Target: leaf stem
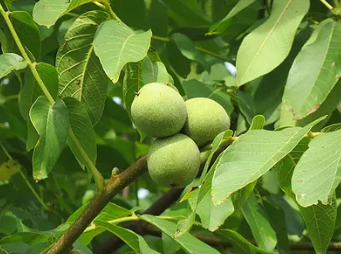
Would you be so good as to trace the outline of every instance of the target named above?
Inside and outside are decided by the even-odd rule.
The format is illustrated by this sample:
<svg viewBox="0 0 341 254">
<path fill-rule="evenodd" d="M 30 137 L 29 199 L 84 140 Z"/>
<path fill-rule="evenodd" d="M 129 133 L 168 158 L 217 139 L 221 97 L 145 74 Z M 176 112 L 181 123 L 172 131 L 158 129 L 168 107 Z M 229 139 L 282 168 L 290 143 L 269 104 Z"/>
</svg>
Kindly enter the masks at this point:
<svg viewBox="0 0 341 254">
<path fill-rule="evenodd" d="M 118 22 L 121 21 L 120 19 L 112 9 L 110 3 L 104 0 L 100 0 L 98 1 L 94 1 L 93 3 L 102 9 L 107 11 L 110 15 L 112 19 L 118 21 Z"/>
<path fill-rule="evenodd" d="M 334 6 L 337 7 L 339 6 L 339 4 L 338 0 L 334 0 Z"/>
<path fill-rule="evenodd" d="M 325 0 L 320 0 L 322 4 L 324 4 L 329 10 L 333 10 L 333 6 L 332 6 Z"/>
<path fill-rule="evenodd" d="M 72 17 L 78 18 L 80 16 L 78 14 L 71 12 L 67 12 L 69 13 L 65 13 L 65 15 Z"/>
<path fill-rule="evenodd" d="M 117 224 L 130 221 L 136 221 L 141 220 L 140 216 L 134 215 L 133 216 L 125 217 L 112 220 L 107 221 L 107 223 L 113 224 Z M 100 226 L 98 226 L 94 223 L 93 222 L 90 226 L 85 229 L 83 233 L 84 233 L 100 228 Z"/>
<path fill-rule="evenodd" d="M 165 37 L 155 36 L 157 35 L 152 35 L 152 39 L 153 39 L 165 42 L 169 42 L 172 40 L 170 39 Z"/>
<path fill-rule="evenodd" d="M 35 190 L 28 180 L 24 173 L 22 171 L 20 166 L 19 172 L 21 176 L 26 184 L 38 201 L 46 211 L 49 210 L 49 209 Z M 2 149 L 6 155 L 10 160 L 13 160 L 13 158 L 9 153 L 5 147 L 1 144 Z"/>
<path fill-rule="evenodd" d="M 0 3 L 0 14 L 3 16 L 6 23 L 19 50 L 23 57 L 27 63 L 32 73 L 43 93 L 50 103 L 54 103 L 54 100 L 41 78 L 35 67 L 36 63 L 31 61 L 22 44 L 17 33 L 16 32 L 9 18 L 9 12 L 4 10 Z M 78 150 L 82 155 L 87 164 L 87 166 L 92 173 L 94 177 L 95 182 L 99 191 L 103 191 L 104 181 L 103 177 L 100 173 L 87 155 L 83 148 L 79 143 L 71 128 L 70 129 L 69 134 L 71 138 L 77 146 Z"/>
<path fill-rule="evenodd" d="M 229 58 L 222 56 L 217 53 L 213 52 L 201 47 L 195 46 L 196 50 L 197 50 L 208 55 L 210 55 L 218 59 L 225 61 L 231 62 L 232 60 Z M 161 41 L 166 42 L 171 42 L 171 40 L 170 38 L 162 37 L 154 35 L 153 34 L 152 39 Z"/>
<path fill-rule="evenodd" d="M 5 102 L 12 100 L 18 99 L 19 98 L 19 94 L 16 94 L 12 95 L 5 97 Z"/>
<path fill-rule="evenodd" d="M 1 147 L 7 157 L 11 160 L 13 160 L 12 156 L 11 156 L 7 150 L 3 145 L 2 143 L 1 146 Z"/>
</svg>

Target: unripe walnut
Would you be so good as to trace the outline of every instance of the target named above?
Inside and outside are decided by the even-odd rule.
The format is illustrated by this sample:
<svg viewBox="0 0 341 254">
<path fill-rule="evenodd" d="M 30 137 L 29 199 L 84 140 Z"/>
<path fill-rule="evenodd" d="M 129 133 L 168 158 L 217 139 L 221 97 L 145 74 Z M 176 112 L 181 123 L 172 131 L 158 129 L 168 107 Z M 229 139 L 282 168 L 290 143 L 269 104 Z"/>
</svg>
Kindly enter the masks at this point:
<svg viewBox="0 0 341 254">
<path fill-rule="evenodd" d="M 187 119 L 183 129 L 183 132 L 197 143 L 198 146 L 201 146 L 212 140 L 221 132 L 226 130 L 230 128 L 230 119 L 224 108 L 218 103 L 211 99 L 207 98 L 200 98 L 193 98 L 186 101 Z"/>
<path fill-rule="evenodd" d="M 180 133 L 166 138 L 156 139 L 152 144 L 149 151 L 147 160 L 148 170 L 151 177 L 158 185 L 167 187 L 180 188 L 185 186 L 192 182 L 192 181 L 197 175 L 200 165 L 200 152 L 197 146 L 193 140 L 185 135 Z"/>
<path fill-rule="evenodd" d="M 149 136 L 158 138 L 170 136 L 175 134 L 181 130 L 185 122 L 187 116 L 185 103 L 181 95 L 172 88 L 166 85 L 158 83 L 151 83 L 142 87 L 136 96 L 132 104 L 131 111 L 132 117 L 137 127 L 138 127 Z"/>
</svg>

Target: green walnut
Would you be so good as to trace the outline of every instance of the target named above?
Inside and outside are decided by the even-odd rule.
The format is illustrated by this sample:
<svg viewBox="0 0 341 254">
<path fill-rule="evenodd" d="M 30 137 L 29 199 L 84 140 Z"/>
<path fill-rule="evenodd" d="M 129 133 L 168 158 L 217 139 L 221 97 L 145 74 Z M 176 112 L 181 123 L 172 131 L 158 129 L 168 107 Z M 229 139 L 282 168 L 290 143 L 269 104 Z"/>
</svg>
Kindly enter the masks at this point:
<svg viewBox="0 0 341 254">
<path fill-rule="evenodd" d="M 147 160 L 148 170 L 150 175 L 154 182 L 161 186 L 179 188 L 186 186 L 196 177 L 200 166 L 200 152 L 197 146 L 193 140 L 185 135 L 180 133 L 166 138 L 156 139 L 152 144 L 149 151 Z"/>
<path fill-rule="evenodd" d="M 221 132 L 226 130 L 230 128 L 230 119 L 224 108 L 218 103 L 211 99 L 205 98 L 194 98 L 186 101 L 187 115 L 187 119 L 183 131 L 184 133 L 195 141 L 198 146 L 201 146 L 212 140 Z"/>
<path fill-rule="evenodd" d="M 179 132 L 184 125 L 187 115 L 185 103 L 181 95 L 172 88 L 166 85 L 158 83 L 149 83 L 141 88 L 137 94 L 132 104 L 131 111 L 132 117 L 136 126 L 149 136 L 159 138 L 173 135 Z"/>
</svg>

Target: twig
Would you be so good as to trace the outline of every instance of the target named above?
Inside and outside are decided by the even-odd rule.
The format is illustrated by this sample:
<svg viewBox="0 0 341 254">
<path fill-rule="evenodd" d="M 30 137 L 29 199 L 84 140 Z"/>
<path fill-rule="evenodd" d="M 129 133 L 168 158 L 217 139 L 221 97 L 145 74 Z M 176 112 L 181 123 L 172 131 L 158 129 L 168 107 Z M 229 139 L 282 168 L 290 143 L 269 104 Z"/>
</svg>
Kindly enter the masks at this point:
<svg viewBox="0 0 341 254">
<path fill-rule="evenodd" d="M 131 166 L 118 175 L 113 175 L 105 186 L 103 191 L 99 193 L 94 197 L 86 208 L 83 212 L 72 225 L 68 230 L 49 251 L 48 254 L 59 254 L 64 253 L 72 249 L 72 245 L 77 239 L 93 220 L 100 212 L 110 201 L 114 196 L 126 186 L 133 182 L 134 180 L 145 172 L 146 172 L 146 155 L 137 161 Z"/>
</svg>

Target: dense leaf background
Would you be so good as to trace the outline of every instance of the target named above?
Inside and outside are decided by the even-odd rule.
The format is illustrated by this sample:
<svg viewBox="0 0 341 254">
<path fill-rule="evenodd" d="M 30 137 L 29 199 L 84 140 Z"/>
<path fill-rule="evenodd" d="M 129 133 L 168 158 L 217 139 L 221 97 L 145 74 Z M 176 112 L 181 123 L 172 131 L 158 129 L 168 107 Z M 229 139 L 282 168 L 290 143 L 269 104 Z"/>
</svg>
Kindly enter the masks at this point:
<svg viewBox="0 0 341 254">
<path fill-rule="evenodd" d="M 129 166 L 138 168 L 152 141 L 132 122 L 130 109 L 136 93 L 145 84 L 156 82 L 172 86 L 185 98 L 208 97 L 221 104 L 231 118 L 231 129 L 221 133 L 209 144 L 201 148 L 201 175 L 184 189 L 176 190 L 158 187 L 146 173 L 133 179 L 130 185 L 122 187 L 73 244 L 72 253 L 206 254 L 211 253 L 248 254 L 289 253 L 320 254 L 341 252 L 341 80 L 341 1 L 332 0 L 65 0 L 0 0 L 0 253 L 45 254 L 67 231 L 88 206 L 103 185 L 118 179 Z"/>
</svg>

